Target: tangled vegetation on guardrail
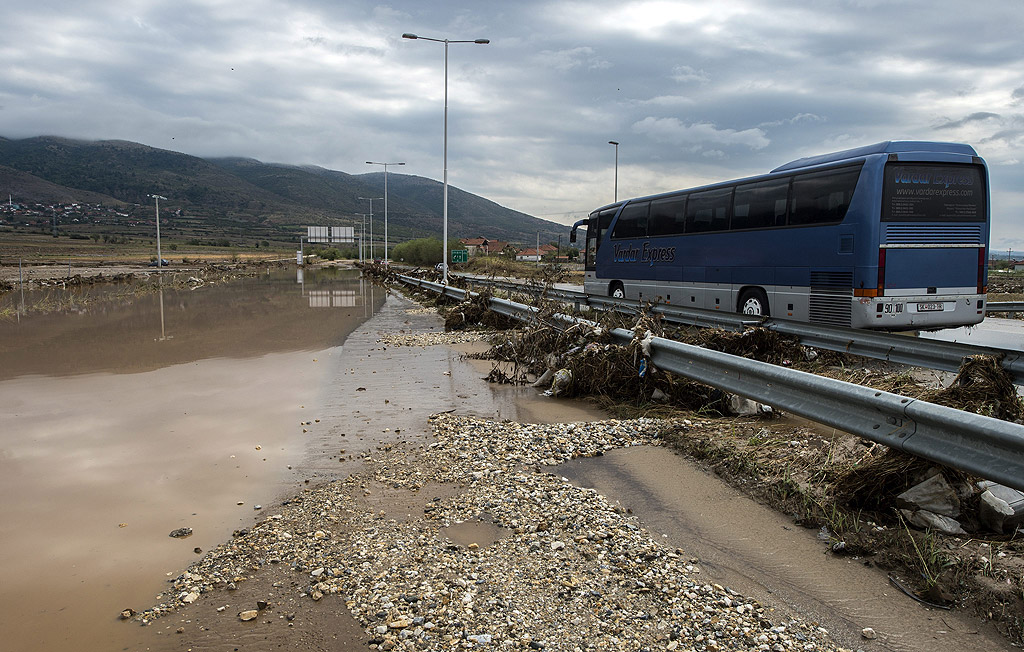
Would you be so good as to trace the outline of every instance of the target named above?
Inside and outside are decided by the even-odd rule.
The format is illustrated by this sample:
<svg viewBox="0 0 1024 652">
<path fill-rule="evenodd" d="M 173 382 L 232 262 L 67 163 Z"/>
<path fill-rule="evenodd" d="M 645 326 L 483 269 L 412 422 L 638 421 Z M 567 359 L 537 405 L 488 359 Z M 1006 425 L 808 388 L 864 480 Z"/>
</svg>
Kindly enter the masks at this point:
<svg viewBox="0 0 1024 652">
<path fill-rule="evenodd" d="M 747 417 L 703 419 L 704 427 L 665 434 L 668 444 L 708 466 L 732 485 L 794 518 L 798 524 L 816 529 L 833 554 L 853 556 L 889 571 L 892 583 L 913 598 L 939 608 L 966 608 L 994 624 L 1013 644 L 1024 645 L 1024 542 L 1014 532 L 996 534 L 979 519 L 980 491 L 975 478 L 908 454 L 840 432 L 764 418 L 769 411 L 756 410 Z M 481 356 L 494 360 L 491 382 L 525 383 L 547 378 L 552 394 L 568 397 L 591 397 L 620 416 L 718 417 L 729 412 L 729 397 L 719 390 L 654 369 L 644 355 L 644 336 L 666 336 L 694 345 L 788 367 L 997 418 L 1019 421 L 1024 410 L 1009 373 L 994 358 L 982 356 L 966 360 L 953 382 L 944 388 L 921 380 L 912 371 L 847 354 L 804 347 L 794 338 L 755 327 L 741 333 L 693 328 L 666 330 L 657 314 L 586 313 L 601 325 L 578 324 L 564 328 L 554 316 L 564 305 L 538 303 L 539 317 L 527 327 L 493 333 L 490 350 Z M 957 525 L 970 534 L 947 536 L 913 525 L 898 496 L 920 482 L 939 475 L 958 497 Z M 634 330 L 639 335 L 626 345 L 615 344 L 608 331 L 616 326 Z M 441 314 L 466 313 L 467 303 L 438 306 Z M 481 324 L 487 311 L 472 310 Z M 455 328 L 469 321 L 460 317 Z"/>
</svg>

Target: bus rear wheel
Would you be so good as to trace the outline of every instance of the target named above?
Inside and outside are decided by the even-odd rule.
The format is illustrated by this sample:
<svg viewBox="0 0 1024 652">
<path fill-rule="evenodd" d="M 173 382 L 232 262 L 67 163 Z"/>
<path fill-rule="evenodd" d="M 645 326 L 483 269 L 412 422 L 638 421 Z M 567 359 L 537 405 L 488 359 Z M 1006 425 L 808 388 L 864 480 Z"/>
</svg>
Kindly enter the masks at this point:
<svg viewBox="0 0 1024 652">
<path fill-rule="evenodd" d="M 616 299 L 624 299 L 625 297 L 624 287 L 621 282 L 615 281 L 610 286 L 609 296 Z"/>
<path fill-rule="evenodd" d="M 767 297 L 763 291 L 757 288 L 752 288 L 744 291 L 741 295 L 739 301 L 739 310 L 742 314 L 765 317 L 771 316 Z"/>
</svg>

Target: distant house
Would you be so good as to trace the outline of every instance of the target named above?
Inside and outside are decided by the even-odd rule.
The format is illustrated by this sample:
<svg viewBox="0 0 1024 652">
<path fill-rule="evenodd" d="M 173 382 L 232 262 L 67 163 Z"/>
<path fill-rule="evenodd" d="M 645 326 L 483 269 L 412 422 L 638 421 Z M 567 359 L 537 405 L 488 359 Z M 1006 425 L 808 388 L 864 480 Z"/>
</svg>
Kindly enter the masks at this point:
<svg viewBox="0 0 1024 652">
<path fill-rule="evenodd" d="M 527 248 L 517 253 L 516 258 L 517 261 L 532 262 L 539 262 L 544 254 L 543 247 L 539 250 L 534 248 Z"/>
<path fill-rule="evenodd" d="M 485 256 L 498 254 L 502 253 L 509 243 L 480 237 L 478 238 L 464 238 L 459 240 L 466 248 L 470 256 L 484 255 Z"/>
<path fill-rule="evenodd" d="M 1024 271 L 1024 260 L 1020 260 L 1016 261 L 1010 261 L 1010 269 L 1014 271 Z"/>
</svg>

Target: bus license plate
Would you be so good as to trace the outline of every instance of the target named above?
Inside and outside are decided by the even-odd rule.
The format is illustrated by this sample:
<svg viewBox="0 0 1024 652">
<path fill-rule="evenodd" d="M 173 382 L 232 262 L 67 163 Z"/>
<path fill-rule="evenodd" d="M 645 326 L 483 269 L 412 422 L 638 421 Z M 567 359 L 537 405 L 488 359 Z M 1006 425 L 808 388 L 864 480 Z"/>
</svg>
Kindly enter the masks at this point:
<svg viewBox="0 0 1024 652">
<path fill-rule="evenodd" d="M 918 312 L 937 311 L 942 311 L 944 306 L 942 302 L 937 302 L 933 303 L 918 303 L 917 308 Z"/>
<path fill-rule="evenodd" d="M 904 304 L 900 303 L 883 303 L 883 314 L 896 314 L 903 313 L 904 309 Z"/>
</svg>

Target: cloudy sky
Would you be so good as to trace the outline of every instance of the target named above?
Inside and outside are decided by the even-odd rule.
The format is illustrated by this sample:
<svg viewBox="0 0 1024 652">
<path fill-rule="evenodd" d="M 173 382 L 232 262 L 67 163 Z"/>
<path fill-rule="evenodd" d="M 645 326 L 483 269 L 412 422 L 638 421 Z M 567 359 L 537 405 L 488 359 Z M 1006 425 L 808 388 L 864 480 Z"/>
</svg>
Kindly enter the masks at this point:
<svg viewBox="0 0 1024 652">
<path fill-rule="evenodd" d="M 490 45 L 457 44 L 449 46 L 449 183 L 536 216 L 566 223 L 613 199 L 615 149 L 608 141 L 619 141 L 618 195 L 622 198 L 757 174 L 799 157 L 892 139 L 948 140 L 971 143 L 991 165 L 994 249 L 1024 251 L 1024 6 L 1022 0 L 945 1 L 826 0 L 802 3 L 773 0 L 692 1 L 654 0 L 365 1 L 322 0 L 6 0 L 0 44 L 0 134 L 11 139 L 39 135 L 130 140 L 200 156 L 247 156 L 270 162 L 313 164 L 352 173 L 375 171 L 365 161 L 405 161 L 395 171 L 442 179 L 443 44 L 402 39 L 403 32 L 450 40 L 488 38 Z"/>
</svg>

